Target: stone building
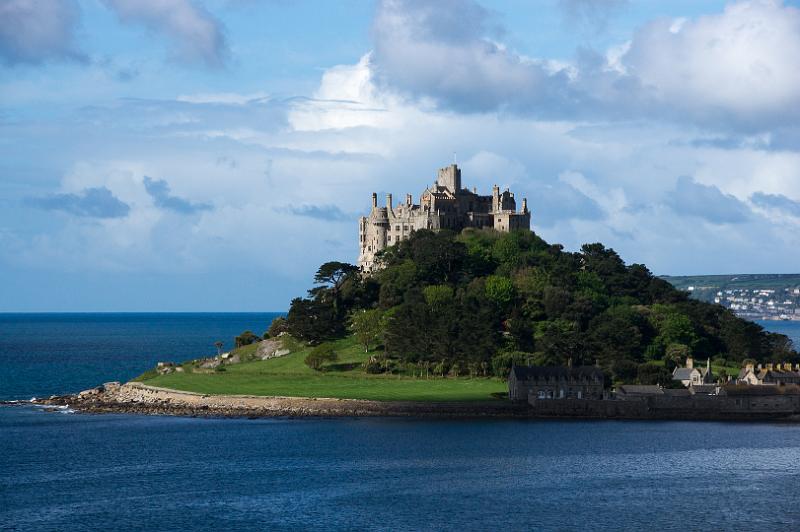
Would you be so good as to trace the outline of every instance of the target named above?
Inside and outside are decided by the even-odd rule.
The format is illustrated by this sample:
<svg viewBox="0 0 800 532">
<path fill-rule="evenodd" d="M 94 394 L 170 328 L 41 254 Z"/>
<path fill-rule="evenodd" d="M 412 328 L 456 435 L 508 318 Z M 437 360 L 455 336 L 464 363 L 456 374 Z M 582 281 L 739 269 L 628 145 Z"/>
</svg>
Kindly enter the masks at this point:
<svg viewBox="0 0 800 532">
<path fill-rule="evenodd" d="M 565 367 L 530 366 L 513 366 L 508 377 L 509 398 L 514 401 L 527 401 L 531 399 L 603 399 L 604 377 L 602 370 L 595 366 Z"/>
<path fill-rule="evenodd" d="M 458 232 L 467 227 L 490 228 L 506 232 L 518 229 L 530 230 L 530 214 L 525 197 L 518 211 L 514 194 L 507 189 L 501 192 L 496 184 L 491 195 L 478 195 L 476 189 L 469 190 L 462 187 L 461 170 L 455 163 L 438 170 L 436 182 L 421 194 L 419 204 L 413 204 L 412 194 L 407 194 L 404 202 L 394 205 L 391 193 L 387 195 L 385 207 L 378 207 L 377 194 L 372 193 L 372 206 L 370 214 L 359 219 L 359 230 L 360 252 L 358 264 L 362 271 L 368 272 L 376 270 L 375 254 L 383 249 L 409 237 L 413 231 L 423 229 L 435 230 L 448 229 Z"/>
<path fill-rule="evenodd" d="M 673 371 L 673 380 L 679 381 L 686 387 L 709 384 L 714 383 L 716 379 L 712 372 L 710 365 L 710 359 L 707 359 L 706 368 L 695 368 L 693 364 L 693 359 L 689 356 L 686 361 L 686 365 L 682 368 L 676 367 Z"/>
<path fill-rule="evenodd" d="M 749 364 L 742 368 L 737 378 L 737 383 L 741 384 L 760 385 L 777 385 L 800 384 L 800 364 L 794 366 L 787 362 L 782 364 L 777 364 L 769 363 L 764 365 L 760 364 L 756 366 Z"/>
</svg>

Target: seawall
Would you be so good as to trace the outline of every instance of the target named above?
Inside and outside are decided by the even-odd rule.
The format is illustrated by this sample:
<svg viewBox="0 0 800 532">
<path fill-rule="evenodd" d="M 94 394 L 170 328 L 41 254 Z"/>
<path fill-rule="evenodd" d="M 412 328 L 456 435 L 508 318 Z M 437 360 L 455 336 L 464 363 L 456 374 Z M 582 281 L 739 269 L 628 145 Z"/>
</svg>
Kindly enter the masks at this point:
<svg viewBox="0 0 800 532">
<path fill-rule="evenodd" d="M 696 404 L 661 404 L 648 399 L 640 400 L 554 400 L 532 401 L 531 405 L 501 400 L 474 402 L 444 402 L 378 401 L 351 399 L 255 396 L 247 395 L 212 395 L 155 387 L 136 382 L 122 384 L 114 382 L 74 395 L 58 396 L 35 401 L 40 404 L 68 406 L 76 411 L 88 413 L 117 413 L 203 417 L 404 417 L 449 418 L 494 418 L 644 420 L 751 421 L 800 420 L 795 410 L 761 411 L 730 409 L 727 401 L 702 401 Z"/>
</svg>

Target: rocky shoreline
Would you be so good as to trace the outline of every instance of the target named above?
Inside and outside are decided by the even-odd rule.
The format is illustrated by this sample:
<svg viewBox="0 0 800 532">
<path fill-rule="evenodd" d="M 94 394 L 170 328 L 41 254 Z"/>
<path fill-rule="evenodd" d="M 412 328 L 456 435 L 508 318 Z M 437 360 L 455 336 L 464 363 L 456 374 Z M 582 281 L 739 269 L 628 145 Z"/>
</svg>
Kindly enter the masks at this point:
<svg viewBox="0 0 800 532">
<path fill-rule="evenodd" d="M 439 402 L 379 401 L 348 399 L 231 395 L 210 395 L 155 387 L 136 382 L 125 383 L 112 382 L 75 394 L 32 400 L 33 404 L 91 414 L 112 413 L 144 415 L 164 415 L 190 417 L 259 418 L 311 418 L 406 417 L 448 419 L 477 419 L 484 418 L 527 419 L 620 420 L 642 420 L 800 422 L 800 415 L 795 413 L 743 412 L 720 412 L 704 409 L 654 409 L 645 401 L 552 401 L 535 406 L 500 400 L 473 402 Z"/>
<path fill-rule="evenodd" d="M 379 401 L 348 399 L 249 396 L 245 395 L 211 395 L 160 388 L 133 382 L 123 384 L 112 382 L 74 395 L 56 396 L 45 399 L 35 399 L 33 403 L 45 406 L 63 406 L 82 413 L 115 413 L 201 417 L 260 418 L 273 417 L 420 417 L 443 418 L 484 418 L 491 417 L 514 418 L 529 417 L 529 409 L 524 405 L 516 405 L 508 401 L 498 400 L 482 402 L 435 402 Z"/>
</svg>

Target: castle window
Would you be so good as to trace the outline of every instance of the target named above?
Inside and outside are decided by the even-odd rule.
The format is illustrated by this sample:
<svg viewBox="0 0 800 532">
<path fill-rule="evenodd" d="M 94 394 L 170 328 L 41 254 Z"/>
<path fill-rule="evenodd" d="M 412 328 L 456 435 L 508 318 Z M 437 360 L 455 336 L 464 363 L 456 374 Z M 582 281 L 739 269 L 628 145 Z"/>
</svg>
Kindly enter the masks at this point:
<svg viewBox="0 0 800 532">
<path fill-rule="evenodd" d="M 391 241 L 392 239 L 391 235 L 390 234 L 387 238 L 388 241 Z"/>
<path fill-rule="evenodd" d="M 398 224 L 396 227 L 395 225 L 395 230 L 398 231 L 400 230 L 400 226 Z"/>
<path fill-rule="evenodd" d="M 408 226 L 406 225 L 404 225 L 403 228 L 404 231 L 407 231 L 408 230 Z"/>
</svg>

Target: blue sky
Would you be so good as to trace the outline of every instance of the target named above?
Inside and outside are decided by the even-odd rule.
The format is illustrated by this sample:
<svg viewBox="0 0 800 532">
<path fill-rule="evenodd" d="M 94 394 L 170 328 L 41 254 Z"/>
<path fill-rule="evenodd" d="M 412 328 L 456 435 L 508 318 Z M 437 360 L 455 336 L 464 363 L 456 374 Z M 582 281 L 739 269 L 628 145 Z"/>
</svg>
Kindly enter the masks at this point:
<svg viewBox="0 0 800 532">
<path fill-rule="evenodd" d="M 501 0 L 377 1 L 133 0 L 0 0 L 0 311 L 150 311 L 281 310 L 307 289 L 317 265 L 329 259 L 357 260 L 357 217 L 368 210 L 371 192 L 418 195 L 456 151 L 466 184 L 487 191 L 495 182 L 528 197 L 534 229 L 546 239 L 576 250 L 584 242 L 600 241 L 618 250 L 628 262 L 645 262 L 656 274 L 796 272 L 800 251 L 800 16 L 797 2 L 752 1 Z"/>
</svg>

